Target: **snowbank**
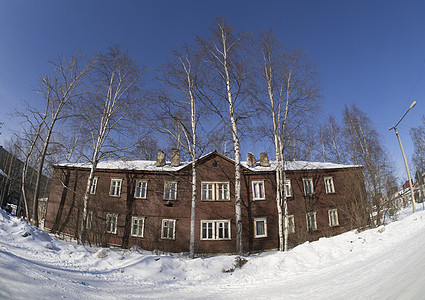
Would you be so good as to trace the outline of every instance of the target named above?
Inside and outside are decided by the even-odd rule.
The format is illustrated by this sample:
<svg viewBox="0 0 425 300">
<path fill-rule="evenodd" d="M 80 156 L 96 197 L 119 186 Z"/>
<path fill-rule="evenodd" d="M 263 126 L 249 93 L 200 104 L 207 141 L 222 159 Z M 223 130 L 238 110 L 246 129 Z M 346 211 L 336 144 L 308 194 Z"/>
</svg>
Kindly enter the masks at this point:
<svg viewBox="0 0 425 300">
<path fill-rule="evenodd" d="M 257 299 L 261 298 L 274 299 L 343 299 L 414 299 L 423 298 L 422 278 L 425 268 L 425 259 L 421 257 L 425 244 L 425 213 L 421 211 L 412 216 L 407 209 L 401 216 L 405 218 L 386 226 L 359 233 L 353 231 L 331 238 L 323 238 L 316 242 L 305 243 L 286 253 L 270 252 L 244 257 L 248 262 L 241 268 L 235 267 L 237 256 L 221 256 L 191 259 L 180 255 L 158 255 L 136 248 L 128 250 L 91 248 L 59 240 L 0 210 L 0 299 L 23 299 L 28 297 L 38 299 L 66 297 L 72 299 L 138 298 L 149 299 Z"/>
</svg>

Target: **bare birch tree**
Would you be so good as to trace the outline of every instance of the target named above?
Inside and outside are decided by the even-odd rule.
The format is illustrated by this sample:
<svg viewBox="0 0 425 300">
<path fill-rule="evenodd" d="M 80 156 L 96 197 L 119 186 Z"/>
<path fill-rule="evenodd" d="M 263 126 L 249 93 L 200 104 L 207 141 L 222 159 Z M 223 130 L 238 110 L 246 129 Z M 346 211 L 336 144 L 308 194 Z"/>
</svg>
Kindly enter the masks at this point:
<svg viewBox="0 0 425 300">
<path fill-rule="evenodd" d="M 247 91 L 247 65 L 245 61 L 242 47 L 246 40 L 246 36 L 234 32 L 224 19 L 216 19 L 213 26 L 209 39 L 198 38 L 204 60 L 211 71 L 205 76 L 209 86 L 208 92 L 202 94 L 206 100 L 208 106 L 222 121 L 229 129 L 232 135 L 235 160 L 235 208 L 236 230 L 236 251 L 239 255 L 243 254 L 243 237 L 241 202 L 241 173 L 240 150 L 240 134 L 238 130 L 238 119 L 242 116 L 236 112 L 236 104 L 242 100 Z M 225 118 L 223 104 L 226 103 L 229 116 Z"/>
<path fill-rule="evenodd" d="M 91 75 L 93 89 L 90 97 L 81 102 L 79 109 L 80 116 L 84 121 L 85 127 L 88 131 L 91 141 L 91 147 L 88 158 L 91 164 L 90 171 L 84 196 L 84 202 L 81 229 L 79 237 L 81 243 L 85 243 L 87 218 L 90 199 L 90 190 L 99 161 L 115 152 L 126 148 L 126 143 L 135 144 L 136 140 L 126 141 L 124 135 L 125 127 L 134 125 L 130 120 L 135 116 L 140 117 L 143 105 L 140 94 L 140 81 L 143 72 L 127 52 L 122 52 L 119 46 L 109 47 L 107 53 L 97 53 Z"/>
<path fill-rule="evenodd" d="M 271 30 L 260 34 L 254 42 L 258 64 L 257 78 L 260 85 L 260 99 L 268 99 L 268 101 L 259 101 L 272 125 L 272 136 L 276 158 L 276 203 L 278 214 L 279 242 L 279 251 L 288 250 L 288 209 L 286 195 L 284 190 L 285 178 L 285 153 L 286 137 L 295 137 L 294 133 L 306 123 L 310 123 L 308 119 L 318 108 L 319 89 L 318 74 L 314 65 L 310 63 L 305 53 L 300 50 L 285 51 L 275 38 Z"/>
<path fill-rule="evenodd" d="M 38 164 L 36 182 L 33 198 L 33 225 L 38 226 L 38 199 L 40 191 L 40 183 L 42 176 L 45 161 L 48 149 L 55 126 L 58 122 L 69 117 L 64 111 L 67 105 L 74 99 L 82 96 L 82 92 L 79 88 L 84 77 L 88 72 L 90 68 L 90 63 L 85 63 L 77 50 L 73 56 L 69 59 L 60 56 L 56 61 L 49 62 L 53 67 L 52 74 L 43 76 L 41 80 L 39 92 L 43 97 L 45 101 L 45 114 L 43 117 L 44 136 L 39 131 L 40 136 L 35 136 L 35 139 L 41 138 L 42 146 Z"/>
<path fill-rule="evenodd" d="M 17 116 L 21 116 L 24 120 L 23 124 L 23 131 L 20 135 L 20 138 L 24 141 L 24 145 L 21 146 L 21 151 L 23 154 L 23 164 L 21 176 L 21 187 L 20 202 L 23 202 L 25 211 L 25 217 L 28 223 L 31 221 L 31 216 L 29 210 L 29 208 L 26 185 L 27 186 L 26 180 L 28 175 L 28 170 L 30 167 L 30 162 L 35 153 L 37 144 L 45 127 L 45 122 L 48 117 L 49 107 L 47 104 L 43 113 L 27 105 L 25 113 L 21 112 L 17 112 Z"/>
<path fill-rule="evenodd" d="M 425 170 L 425 117 L 423 117 L 423 124 L 417 127 L 413 128 L 410 129 L 410 135 L 413 142 L 414 147 L 414 151 L 412 159 L 414 167 L 415 167 L 417 173 L 418 172 L 423 173 Z"/>
<path fill-rule="evenodd" d="M 340 125 L 336 121 L 333 115 L 329 116 L 324 130 L 325 138 L 325 146 L 327 153 L 329 159 L 334 162 L 339 164 L 343 162 L 341 155 L 342 148 L 343 142 L 342 130 Z"/>
<path fill-rule="evenodd" d="M 344 114 L 344 132 L 346 140 L 347 154 L 353 163 L 364 165 L 364 173 L 366 189 L 370 204 L 375 205 L 378 212 L 377 225 L 380 225 L 380 207 L 381 203 L 380 199 L 385 195 L 388 189 L 387 183 L 389 178 L 394 177 L 389 157 L 383 146 L 379 136 L 372 123 L 365 113 L 360 110 L 354 103 L 351 107 L 345 107 Z"/>
<path fill-rule="evenodd" d="M 198 102 L 199 66 L 200 68 L 199 56 L 188 45 L 184 45 L 180 51 L 174 50 L 173 57 L 168 64 L 159 71 L 157 78 L 164 84 L 166 89 L 160 96 L 160 112 L 165 118 L 170 119 L 175 122 L 183 136 L 184 141 L 181 140 L 180 135 L 173 131 L 169 131 L 167 127 L 162 129 L 168 130 L 168 134 L 174 138 L 190 155 L 192 168 L 192 190 L 191 211 L 190 234 L 190 249 L 189 254 L 192 259 L 195 255 L 195 215 L 196 209 L 197 187 L 196 183 L 197 179 L 196 167 L 197 151 L 197 126 L 199 119 L 199 114 L 197 110 Z"/>
</svg>

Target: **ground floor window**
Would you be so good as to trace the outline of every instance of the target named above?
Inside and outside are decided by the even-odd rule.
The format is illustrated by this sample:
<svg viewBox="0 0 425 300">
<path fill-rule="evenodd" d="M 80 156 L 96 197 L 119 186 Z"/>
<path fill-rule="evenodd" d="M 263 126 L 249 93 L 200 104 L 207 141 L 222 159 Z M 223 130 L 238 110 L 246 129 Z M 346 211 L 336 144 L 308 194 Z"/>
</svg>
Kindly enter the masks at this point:
<svg viewBox="0 0 425 300">
<path fill-rule="evenodd" d="M 228 220 L 204 220 L 202 221 L 201 222 L 201 239 L 204 240 L 212 240 L 231 239 L 230 228 L 230 221 Z"/>
<path fill-rule="evenodd" d="M 175 239 L 175 226 L 176 220 L 174 219 L 163 219 L 162 222 L 161 238 L 164 239 Z"/>
<path fill-rule="evenodd" d="M 86 221 L 86 229 L 90 230 L 92 227 L 93 212 L 92 211 L 88 211 Z"/>
<path fill-rule="evenodd" d="M 117 232 L 117 221 L 118 215 L 116 214 L 106 214 L 106 231 L 107 233 L 111 233 L 116 234 Z"/>
<path fill-rule="evenodd" d="M 267 219 L 265 218 L 255 218 L 254 221 L 254 228 L 255 236 L 256 238 L 267 237 Z"/>
<path fill-rule="evenodd" d="M 306 216 L 307 220 L 307 230 L 310 232 L 316 230 L 317 230 L 316 216 L 316 212 L 310 212 L 309 214 L 308 212 Z"/>
<path fill-rule="evenodd" d="M 337 226 L 339 225 L 337 209 L 330 209 L 332 210 L 328 210 L 329 221 L 329 225 L 332 227 Z"/>
<path fill-rule="evenodd" d="M 288 232 L 291 233 L 295 233 L 295 222 L 294 215 L 288 215 Z"/>
<path fill-rule="evenodd" d="M 143 217 L 132 216 L 132 224 L 131 235 L 137 237 L 143 237 L 144 235 L 144 224 L 145 218 Z"/>
</svg>

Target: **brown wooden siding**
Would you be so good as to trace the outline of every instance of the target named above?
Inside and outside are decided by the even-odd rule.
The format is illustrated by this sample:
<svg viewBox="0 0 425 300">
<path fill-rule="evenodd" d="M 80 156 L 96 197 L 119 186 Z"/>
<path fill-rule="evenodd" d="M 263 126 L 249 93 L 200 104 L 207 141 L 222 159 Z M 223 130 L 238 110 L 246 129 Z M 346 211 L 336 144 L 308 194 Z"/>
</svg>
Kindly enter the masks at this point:
<svg viewBox="0 0 425 300">
<path fill-rule="evenodd" d="M 158 249 L 173 252 L 187 252 L 189 248 L 191 197 L 191 173 L 189 166 L 177 171 L 169 172 L 110 170 L 98 170 L 95 175 L 98 179 L 96 194 L 91 196 L 89 210 L 93 212 L 92 227 L 88 236 L 91 243 L 129 247 L 136 245 L 148 250 Z M 331 236 L 351 229 L 341 209 L 348 193 L 346 181 L 353 174 L 361 174 L 361 168 L 346 168 L 342 169 L 307 171 L 287 171 L 286 176 L 291 180 L 292 190 L 292 197 L 288 199 L 288 215 L 294 215 L 296 232 L 289 235 L 290 247 L 325 236 Z M 195 246 L 196 253 L 235 253 L 236 239 L 234 196 L 234 162 L 216 153 L 212 154 L 198 161 L 197 170 L 197 194 Z M 244 168 L 241 187 L 244 250 L 252 252 L 278 248 L 278 221 L 275 196 L 276 185 L 274 172 L 254 172 Z M 55 232 L 68 234 L 77 239 L 81 222 L 84 192 L 89 173 L 87 169 L 55 167 L 48 203 L 45 226 Z M 230 220 L 231 232 L 231 240 L 201 240 L 201 220 Z M 229 182 L 230 201 L 202 201 L 202 181 L 213 182 Z M 161 227 L 163 219 L 176 219 L 175 239 L 161 239 Z M 144 237 L 131 237 L 131 216 L 145 217 Z M 164 201 L 164 184 L 167 180 L 177 182 L 177 200 Z M 267 219 L 267 237 L 256 238 L 254 232 L 254 219 L 263 217 Z M 263 180 L 265 185 L 265 200 L 253 200 L 252 181 Z M 118 226 L 116 234 L 106 233 L 106 213 L 118 213 Z M 147 199 L 138 199 L 134 197 L 136 180 L 147 180 Z M 306 213 L 312 211 L 317 213 L 317 231 L 307 232 Z M 109 195 L 111 179 L 122 179 L 121 194 L 118 198 Z M 314 183 L 314 196 L 304 196 L 302 178 L 312 178 Z M 329 227 L 328 209 L 338 209 L 339 226 Z M 326 194 L 324 179 L 327 175 L 333 177 L 335 194 Z"/>
</svg>

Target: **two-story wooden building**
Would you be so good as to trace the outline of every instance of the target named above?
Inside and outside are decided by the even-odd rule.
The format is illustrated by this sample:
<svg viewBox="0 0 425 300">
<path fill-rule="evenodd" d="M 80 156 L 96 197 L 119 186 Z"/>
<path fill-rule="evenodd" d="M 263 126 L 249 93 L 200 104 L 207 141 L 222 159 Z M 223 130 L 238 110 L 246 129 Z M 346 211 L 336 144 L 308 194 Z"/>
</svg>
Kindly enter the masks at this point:
<svg viewBox="0 0 425 300">
<path fill-rule="evenodd" d="M 149 250 L 157 249 L 170 252 L 189 252 L 192 167 L 190 163 L 178 163 L 174 157 L 173 167 L 168 163 L 160 165 L 154 161 L 118 161 L 100 162 L 92 185 L 87 224 L 89 242 L 98 244 L 124 247 L 136 245 Z M 327 163 L 286 162 L 286 174 L 285 191 L 288 201 L 289 225 L 289 241 L 291 246 L 321 237 L 336 235 L 360 225 L 355 220 L 360 214 L 367 223 L 366 206 L 359 206 L 356 201 L 366 202 L 361 167 Z M 196 233 L 195 247 L 196 253 L 234 253 L 236 247 L 234 191 L 234 160 L 214 152 L 197 159 L 196 163 L 197 173 Z M 249 252 L 278 249 L 278 220 L 276 202 L 275 164 L 265 156 L 260 163 L 250 161 L 242 163 L 242 185 L 241 189 L 244 251 Z M 66 234 L 78 238 L 80 229 L 84 194 L 88 178 L 90 164 L 65 164 L 55 166 L 47 208 L 45 227 L 53 232 Z"/>
</svg>

